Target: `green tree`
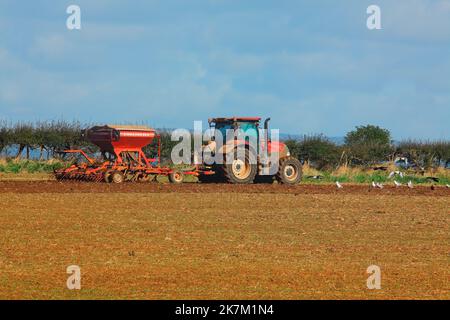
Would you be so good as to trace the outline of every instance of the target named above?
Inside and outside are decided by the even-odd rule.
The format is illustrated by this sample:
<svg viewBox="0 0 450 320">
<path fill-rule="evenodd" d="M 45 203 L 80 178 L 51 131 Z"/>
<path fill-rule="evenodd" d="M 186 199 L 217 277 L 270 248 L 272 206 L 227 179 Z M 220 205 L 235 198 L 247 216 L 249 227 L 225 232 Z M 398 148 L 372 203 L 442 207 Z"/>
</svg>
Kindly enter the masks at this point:
<svg viewBox="0 0 450 320">
<path fill-rule="evenodd" d="M 441 165 L 447 167 L 450 162 L 450 142 L 446 141 L 426 141 L 410 140 L 406 140 L 399 143 L 396 150 L 396 154 L 403 156 L 409 159 L 411 163 L 425 168 L 436 167 Z"/>
<path fill-rule="evenodd" d="M 338 165 L 341 153 L 340 148 L 326 137 L 322 135 L 312 135 L 308 136 L 304 136 L 297 144 L 297 152 L 296 156 L 300 159 L 314 167 L 321 169 L 333 167 Z"/>
<path fill-rule="evenodd" d="M 347 152 L 349 155 L 349 159 L 352 164 L 367 165 L 373 164 L 382 161 L 389 160 L 390 155 L 394 152 L 391 143 L 391 133 L 386 129 L 381 128 L 378 126 L 368 125 L 366 126 L 358 126 L 355 130 L 348 132 L 345 138 L 345 145 Z"/>
</svg>

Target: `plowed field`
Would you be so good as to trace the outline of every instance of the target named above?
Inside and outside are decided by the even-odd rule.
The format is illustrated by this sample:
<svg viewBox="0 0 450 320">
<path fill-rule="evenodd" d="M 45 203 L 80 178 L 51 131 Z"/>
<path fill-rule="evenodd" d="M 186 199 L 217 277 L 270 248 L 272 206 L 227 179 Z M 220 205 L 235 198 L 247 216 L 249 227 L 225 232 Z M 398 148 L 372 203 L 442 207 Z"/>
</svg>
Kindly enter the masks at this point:
<svg viewBox="0 0 450 320">
<path fill-rule="evenodd" d="M 341 191 L 330 185 L 303 185 L 292 187 L 277 185 L 252 185 L 248 186 L 187 184 L 180 185 L 158 184 L 134 184 L 110 185 L 102 183 L 16 182 L 0 182 L 0 299 L 74 298 L 113 299 L 303 299 L 450 299 L 450 190 L 445 188 L 417 187 L 413 189 L 388 187 L 382 190 L 373 190 L 366 186 L 345 186 Z M 66 268 L 70 265 L 78 265 L 81 270 L 81 290 L 68 290 Z M 375 264 L 381 268 L 381 290 L 368 290 L 366 268 Z"/>
</svg>

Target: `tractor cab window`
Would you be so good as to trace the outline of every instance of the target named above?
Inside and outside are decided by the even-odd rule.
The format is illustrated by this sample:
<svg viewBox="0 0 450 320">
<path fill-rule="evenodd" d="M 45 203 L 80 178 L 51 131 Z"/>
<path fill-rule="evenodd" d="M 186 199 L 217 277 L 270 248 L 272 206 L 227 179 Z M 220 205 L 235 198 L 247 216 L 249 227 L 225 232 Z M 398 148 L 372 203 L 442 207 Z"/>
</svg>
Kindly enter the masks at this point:
<svg viewBox="0 0 450 320">
<path fill-rule="evenodd" d="M 258 136 L 258 131 L 256 123 L 248 122 L 238 122 L 238 128 L 241 129 L 246 136 L 249 136 L 257 138 Z"/>
<path fill-rule="evenodd" d="M 229 123 L 222 122 L 224 123 L 216 123 L 215 126 L 215 130 L 221 131 L 220 132 L 221 134 L 223 139 L 226 139 L 227 131 L 228 130 L 233 130 L 234 128 L 233 124 L 228 122 Z"/>
<path fill-rule="evenodd" d="M 221 132 L 223 139 L 226 139 L 227 131 L 228 130 L 233 130 L 238 129 L 242 130 L 243 134 L 248 137 L 253 137 L 258 138 L 258 124 L 254 122 L 247 122 L 239 121 L 234 123 L 232 122 L 224 122 L 216 123 L 215 126 L 215 130 L 219 130 Z"/>
</svg>

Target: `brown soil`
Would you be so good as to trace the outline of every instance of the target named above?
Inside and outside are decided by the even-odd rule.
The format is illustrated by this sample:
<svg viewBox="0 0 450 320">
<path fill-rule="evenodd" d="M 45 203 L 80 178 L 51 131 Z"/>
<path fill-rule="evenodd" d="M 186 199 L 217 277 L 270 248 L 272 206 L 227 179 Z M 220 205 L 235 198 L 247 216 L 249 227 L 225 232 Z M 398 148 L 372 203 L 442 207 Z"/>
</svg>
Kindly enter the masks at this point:
<svg viewBox="0 0 450 320">
<path fill-rule="evenodd" d="M 434 187 L 434 191 L 430 186 L 417 186 L 412 189 L 406 187 L 396 188 L 393 186 L 385 186 L 384 189 L 374 189 L 365 185 L 344 185 L 344 188 L 338 190 L 335 185 L 325 184 L 321 185 L 317 184 L 307 184 L 295 186 L 288 186 L 276 184 L 269 185 L 265 184 L 244 185 L 185 183 L 180 185 L 176 185 L 165 183 L 134 183 L 112 184 L 88 182 L 84 182 L 66 181 L 62 182 L 52 181 L 0 181 L 0 193 L 84 193 L 218 193 L 259 193 L 292 194 L 296 195 L 307 194 L 329 194 L 394 195 L 417 196 L 450 196 L 450 189 L 440 186 Z"/>
<path fill-rule="evenodd" d="M 450 196 L 449 189 L 423 187 L 395 189 L 371 190 L 367 187 L 344 185 L 344 189 L 338 191 L 334 185 L 303 185 L 292 187 L 277 185 L 251 185 L 247 186 L 187 184 L 180 185 L 160 184 L 136 184 L 110 185 L 101 183 L 17 182 L 0 182 L 0 299 L 347 299 L 450 299 Z M 81 269 L 81 290 L 68 290 L 66 267 L 77 264 Z M 368 275 L 366 271 L 371 264 L 381 268 L 381 290 L 369 290 L 366 285 Z"/>
</svg>

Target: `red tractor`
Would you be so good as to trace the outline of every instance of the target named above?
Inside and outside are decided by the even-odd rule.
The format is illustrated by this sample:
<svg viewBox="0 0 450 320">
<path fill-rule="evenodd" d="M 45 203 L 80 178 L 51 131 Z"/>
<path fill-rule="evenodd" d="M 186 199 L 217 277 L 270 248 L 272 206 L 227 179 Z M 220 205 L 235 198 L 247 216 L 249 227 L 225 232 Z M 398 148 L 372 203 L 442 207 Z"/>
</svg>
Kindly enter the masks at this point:
<svg viewBox="0 0 450 320">
<path fill-rule="evenodd" d="M 204 163 L 198 177 L 201 182 L 226 182 L 238 184 L 247 184 L 255 182 L 264 183 L 270 183 L 276 180 L 280 183 L 292 185 L 300 182 L 302 178 L 302 166 L 299 160 L 291 156 L 287 146 L 283 143 L 278 141 L 271 141 L 268 125 L 270 118 L 266 119 L 264 123 L 264 132 L 262 135 L 259 126 L 261 118 L 257 117 L 233 117 L 231 118 L 217 118 L 209 119 L 209 123 L 211 128 L 215 134 L 203 149 L 203 153 L 207 151 L 215 156 L 215 159 L 221 159 L 220 163 Z M 235 136 L 230 140 L 228 133 L 237 130 L 244 133 L 244 139 Z M 268 167 L 275 165 L 270 161 L 277 161 L 278 167 L 275 172 Z M 239 157 L 238 147 L 245 150 L 243 156 Z M 251 139 L 246 139 L 253 136 L 255 143 L 250 143 Z M 217 136 L 222 140 L 218 144 Z M 231 152 L 233 152 L 231 156 L 227 156 Z M 270 159 L 266 162 L 264 159 Z"/>
</svg>

